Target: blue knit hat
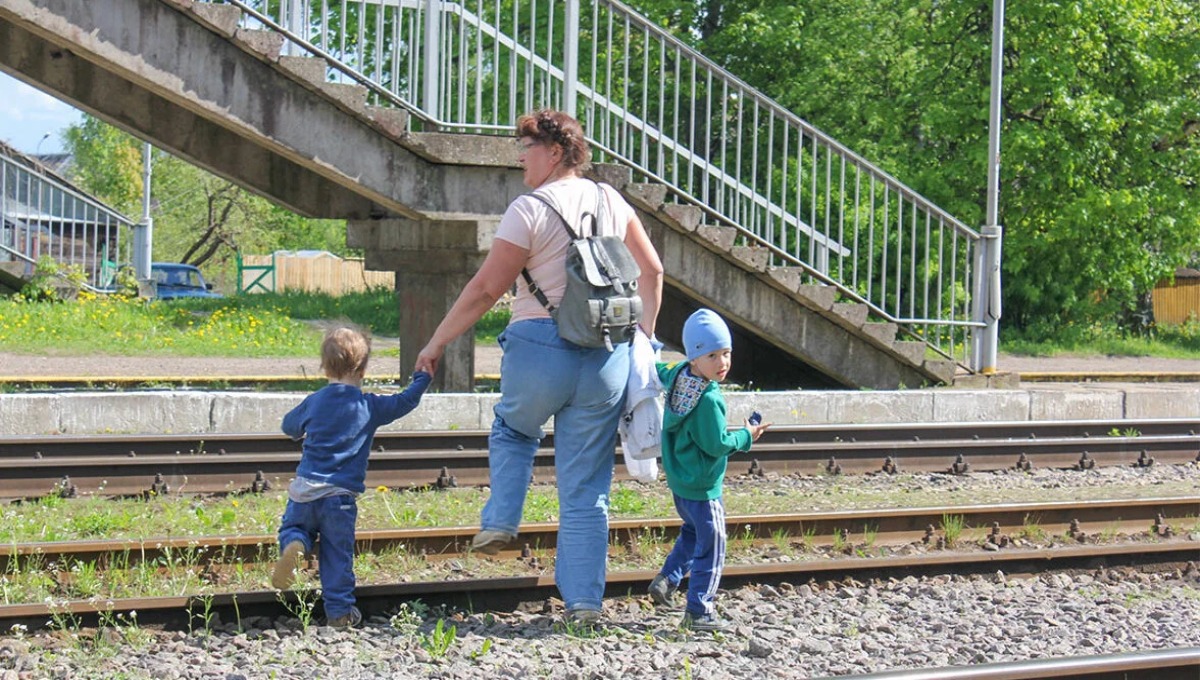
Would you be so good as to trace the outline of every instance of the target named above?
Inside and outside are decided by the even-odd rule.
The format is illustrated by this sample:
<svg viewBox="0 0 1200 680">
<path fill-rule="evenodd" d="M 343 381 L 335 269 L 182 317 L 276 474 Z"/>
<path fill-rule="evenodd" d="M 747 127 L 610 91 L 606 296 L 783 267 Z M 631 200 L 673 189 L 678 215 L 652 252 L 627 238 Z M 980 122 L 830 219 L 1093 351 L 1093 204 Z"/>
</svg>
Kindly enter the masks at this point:
<svg viewBox="0 0 1200 680">
<path fill-rule="evenodd" d="M 727 325 L 721 317 L 710 309 L 703 308 L 696 311 L 686 320 L 683 331 L 683 339 L 684 347 L 688 361 L 694 360 L 717 350 L 732 348 L 731 334 Z"/>
</svg>

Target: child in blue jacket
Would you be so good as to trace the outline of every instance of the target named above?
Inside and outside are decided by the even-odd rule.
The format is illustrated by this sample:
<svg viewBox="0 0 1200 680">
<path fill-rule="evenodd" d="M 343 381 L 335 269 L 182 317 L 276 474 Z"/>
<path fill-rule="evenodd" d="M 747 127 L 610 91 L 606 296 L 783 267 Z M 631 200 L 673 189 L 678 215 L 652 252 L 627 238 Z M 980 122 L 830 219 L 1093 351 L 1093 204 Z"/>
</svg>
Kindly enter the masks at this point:
<svg viewBox="0 0 1200 680">
<path fill-rule="evenodd" d="M 273 570 L 272 585 L 281 590 L 292 586 L 297 568 L 319 537 L 319 572 L 327 622 L 332 627 L 350 627 L 360 625 L 363 616 L 355 604 L 353 562 L 357 512 L 356 497 L 365 490 L 365 478 L 370 450 L 376 429 L 400 418 L 416 408 L 432 377 L 427 372 L 415 372 L 410 386 L 398 395 L 365 394 L 361 388 L 370 353 L 370 340 L 365 332 L 355 327 L 343 326 L 328 330 L 322 343 L 321 366 L 330 383 L 307 397 L 282 419 L 282 432 L 296 440 L 303 438 L 302 458 L 288 492 L 289 498 L 279 531 L 280 557 Z"/>
<path fill-rule="evenodd" d="M 751 424 L 734 431 L 727 430 L 726 406 L 718 384 L 726 378 L 731 366 L 731 334 L 725 322 L 713 310 L 701 309 L 689 316 L 682 331 L 687 363 L 657 364 L 659 377 L 666 391 L 662 440 L 662 463 L 683 527 L 660 572 L 650 584 L 649 592 L 654 603 L 670 607 L 674 594 L 684 576 L 690 573 L 683 627 L 698 630 L 722 630 L 726 625 L 715 613 L 714 603 L 724 563 L 726 544 L 725 518 L 722 491 L 728 456 L 747 451 L 771 424 Z"/>
</svg>

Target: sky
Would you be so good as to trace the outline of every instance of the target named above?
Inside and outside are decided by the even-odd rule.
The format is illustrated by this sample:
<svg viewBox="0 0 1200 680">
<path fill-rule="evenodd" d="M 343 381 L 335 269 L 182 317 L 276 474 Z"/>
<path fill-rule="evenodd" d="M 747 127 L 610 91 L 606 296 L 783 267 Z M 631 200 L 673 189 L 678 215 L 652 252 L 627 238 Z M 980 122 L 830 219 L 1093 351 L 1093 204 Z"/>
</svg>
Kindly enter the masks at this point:
<svg viewBox="0 0 1200 680">
<path fill-rule="evenodd" d="M 18 150 L 28 154 L 43 153 L 55 153 L 63 151 L 62 132 L 66 127 L 80 120 L 81 112 L 51 96 L 18 80 L 0 72 L 0 138 Z M 42 142 L 45 133 L 51 134 Z"/>
</svg>

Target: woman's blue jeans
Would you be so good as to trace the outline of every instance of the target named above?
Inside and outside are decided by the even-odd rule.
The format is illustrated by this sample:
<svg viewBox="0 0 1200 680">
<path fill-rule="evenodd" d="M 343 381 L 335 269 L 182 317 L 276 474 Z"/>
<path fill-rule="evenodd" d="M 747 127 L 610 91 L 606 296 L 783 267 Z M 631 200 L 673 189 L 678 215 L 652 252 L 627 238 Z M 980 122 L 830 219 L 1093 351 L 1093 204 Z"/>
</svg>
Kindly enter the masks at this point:
<svg viewBox="0 0 1200 680">
<path fill-rule="evenodd" d="M 556 324 L 548 318 L 513 322 L 498 338 L 503 351 L 501 370 L 501 393 L 489 441 L 491 495 L 482 512 L 481 528 L 517 534 L 532 473 L 534 458 L 548 418 L 554 417 L 555 467 L 560 510 L 555 577 L 567 609 L 601 609 L 605 584 L 608 541 L 608 503 L 615 458 L 617 428 L 629 373 L 628 344 L 621 344 L 613 350 L 581 348 L 558 337 Z"/>
<path fill-rule="evenodd" d="M 280 551 L 295 540 L 303 541 L 308 553 L 312 552 L 315 543 L 318 550 L 319 574 L 326 617 L 336 618 L 349 613 L 354 605 L 355 576 L 353 570 L 357 510 L 356 497 L 348 494 L 339 494 L 304 503 L 289 500 L 282 519 L 279 534 Z"/>
</svg>

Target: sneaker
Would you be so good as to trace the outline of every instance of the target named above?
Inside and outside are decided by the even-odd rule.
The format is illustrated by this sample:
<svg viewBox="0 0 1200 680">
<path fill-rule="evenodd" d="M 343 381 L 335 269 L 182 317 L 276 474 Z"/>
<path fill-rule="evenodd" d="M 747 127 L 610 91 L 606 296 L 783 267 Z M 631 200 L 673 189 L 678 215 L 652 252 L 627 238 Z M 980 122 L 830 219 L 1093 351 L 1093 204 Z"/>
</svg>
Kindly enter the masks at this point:
<svg viewBox="0 0 1200 680">
<path fill-rule="evenodd" d="M 352 606 L 351 610 L 346 614 L 341 616 L 328 619 L 326 625 L 335 628 L 357 628 L 362 624 L 363 616 L 361 612 L 356 606 Z"/>
<path fill-rule="evenodd" d="M 728 626 L 727 622 L 718 618 L 715 614 L 695 615 L 690 612 L 685 612 L 684 616 L 681 623 L 681 628 L 699 631 L 719 631 L 723 630 Z"/>
<path fill-rule="evenodd" d="M 297 540 L 289 543 L 285 546 L 274 568 L 272 579 L 273 587 L 280 590 L 285 590 L 291 587 L 295 581 L 295 573 L 299 569 L 306 550 L 303 542 Z"/>
<path fill-rule="evenodd" d="M 487 555 L 494 555 L 517 537 L 513 534 L 497 530 L 483 530 L 474 536 L 471 547 L 471 551 L 481 553 Z"/>
<path fill-rule="evenodd" d="M 670 607 L 675 606 L 675 596 L 678 586 L 671 584 L 665 575 L 658 574 L 651 582 L 648 588 L 648 592 L 652 600 L 657 606 Z"/>
<path fill-rule="evenodd" d="M 578 627 L 589 627 L 597 625 L 601 617 L 601 611 L 597 609 L 580 608 L 569 610 L 566 615 L 566 620 L 570 625 Z"/>
</svg>

